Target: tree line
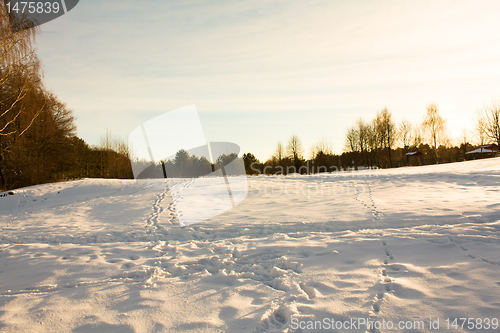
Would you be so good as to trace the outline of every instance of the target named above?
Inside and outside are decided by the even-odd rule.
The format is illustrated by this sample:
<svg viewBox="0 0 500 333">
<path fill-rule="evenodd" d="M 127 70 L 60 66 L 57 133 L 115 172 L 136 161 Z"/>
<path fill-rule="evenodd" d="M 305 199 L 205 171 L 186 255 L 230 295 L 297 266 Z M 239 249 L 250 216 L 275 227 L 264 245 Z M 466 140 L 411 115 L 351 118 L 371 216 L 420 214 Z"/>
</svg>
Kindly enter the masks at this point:
<svg viewBox="0 0 500 333">
<path fill-rule="evenodd" d="M 220 169 L 222 174 L 227 170 L 222 171 L 223 168 L 231 163 L 234 159 L 238 158 L 238 154 L 234 153 L 224 154 L 217 156 L 214 163 L 210 161 L 204 156 L 199 157 L 194 154 L 190 155 L 188 151 L 180 149 L 173 158 L 154 163 L 150 161 L 136 160 L 133 162 L 138 166 L 138 170 L 142 170 L 138 175 L 134 175 L 139 179 L 164 178 L 193 178 L 206 176 Z"/>
<path fill-rule="evenodd" d="M 344 170 L 355 167 L 372 167 L 383 168 L 403 166 L 414 164 L 448 163 L 464 160 L 467 152 L 473 149 L 468 131 L 464 130 L 459 145 L 452 145 L 446 129 L 446 121 L 440 114 L 437 104 L 431 104 L 427 106 L 425 117 L 420 124 L 413 124 L 407 120 L 403 120 L 397 125 L 391 113 L 385 108 L 376 113 L 375 118 L 370 121 L 360 118 L 347 130 L 345 137 L 344 152 L 339 155 L 332 153 L 332 144 L 325 139 L 321 139 L 310 148 L 310 157 L 305 159 L 303 146 L 297 135 L 292 135 L 286 146 L 278 141 L 274 154 L 266 161 L 261 163 L 252 153 L 243 154 L 247 174 L 266 174 L 317 173 Z M 474 131 L 475 141 L 481 145 L 494 144 L 500 148 L 500 103 L 493 102 L 478 113 Z M 420 160 L 415 157 L 410 158 L 407 154 L 411 152 L 422 154 Z"/>
<path fill-rule="evenodd" d="M 431 104 L 427 106 L 425 117 L 421 124 L 413 124 L 407 120 L 403 120 L 397 125 L 393 120 L 392 114 L 386 109 L 379 112 L 371 122 L 367 122 L 360 118 L 347 132 L 345 142 L 346 151 L 355 155 L 362 165 L 376 166 L 380 167 L 387 164 L 393 168 L 393 157 L 396 151 L 396 157 L 401 165 L 401 158 L 408 152 L 420 152 L 426 158 L 428 163 L 437 163 L 458 161 L 465 158 L 465 153 L 472 149 L 468 132 L 464 130 L 459 146 L 453 146 L 447 133 L 446 120 L 440 115 L 437 104 Z M 480 146 L 490 142 L 500 147 L 500 105 L 493 103 L 478 113 L 474 133 Z M 396 147 L 399 142 L 400 146 Z"/>
</svg>

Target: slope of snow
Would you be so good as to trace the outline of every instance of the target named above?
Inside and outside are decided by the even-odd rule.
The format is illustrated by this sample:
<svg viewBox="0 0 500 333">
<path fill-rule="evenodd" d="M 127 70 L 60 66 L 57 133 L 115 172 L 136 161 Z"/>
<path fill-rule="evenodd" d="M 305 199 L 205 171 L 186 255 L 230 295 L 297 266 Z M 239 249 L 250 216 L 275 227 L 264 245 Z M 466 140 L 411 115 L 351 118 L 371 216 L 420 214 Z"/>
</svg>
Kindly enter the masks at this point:
<svg viewBox="0 0 500 333">
<path fill-rule="evenodd" d="M 22 188 L 0 199 L 0 332 L 380 332 L 432 332 L 428 319 L 440 320 L 438 331 L 463 332 L 469 331 L 494 332 L 500 329 L 446 329 L 446 319 L 463 318 L 500 319 L 500 158 L 450 164 L 382 170 L 372 170 L 292 177 L 249 177 L 249 195 L 239 206 L 212 219 L 183 228 L 179 227 L 173 199 L 168 190 L 157 190 L 157 184 L 127 180 L 88 179 Z M 375 321 L 424 322 L 426 326 L 414 329 L 385 328 L 369 330 L 365 327 L 338 330 L 299 328 L 296 323 L 316 323 L 326 318 L 342 321 L 363 318 Z"/>
</svg>

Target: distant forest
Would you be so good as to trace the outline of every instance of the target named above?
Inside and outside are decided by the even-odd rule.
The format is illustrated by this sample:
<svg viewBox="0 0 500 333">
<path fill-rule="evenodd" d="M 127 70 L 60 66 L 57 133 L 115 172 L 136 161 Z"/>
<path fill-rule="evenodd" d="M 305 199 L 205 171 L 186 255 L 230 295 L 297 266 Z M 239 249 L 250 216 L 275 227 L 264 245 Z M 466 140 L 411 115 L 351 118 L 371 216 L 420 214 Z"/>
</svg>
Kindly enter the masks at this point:
<svg viewBox="0 0 500 333">
<path fill-rule="evenodd" d="M 226 167 L 222 174 L 226 173 L 239 175 L 244 173 L 243 167 L 241 171 L 232 169 L 228 171 L 226 166 L 239 157 L 236 153 L 222 154 L 217 157 L 215 163 L 211 163 L 206 157 L 199 157 L 195 155 L 190 155 L 186 150 L 182 149 L 176 153 L 174 158 L 165 160 L 158 163 L 153 163 L 149 161 L 134 161 L 134 164 L 142 170 L 136 177 L 139 179 L 156 178 L 188 178 L 203 177 L 223 168 Z"/>
<path fill-rule="evenodd" d="M 114 138 L 108 130 L 98 146 L 90 146 L 82 139 L 76 136 L 76 127 L 72 110 L 44 86 L 40 62 L 34 48 L 38 27 L 12 33 L 4 3 L 0 3 L 0 191 L 44 183 L 89 177 L 130 179 L 134 177 L 131 165 L 129 148 L 125 142 Z M 446 133 L 446 120 L 440 116 L 437 106 L 433 104 L 428 106 L 426 116 L 421 124 L 412 124 L 407 121 L 395 124 L 391 113 L 386 109 L 379 112 L 371 122 L 360 118 L 345 134 L 345 151 L 339 155 L 333 153 L 331 143 L 324 138 L 311 147 L 307 155 L 298 136 L 292 135 L 286 145 L 278 142 L 275 152 L 267 161 L 261 162 L 251 153 L 242 154 L 246 174 L 278 174 L 327 172 L 355 167 L 373 167 L 384 168 L 423 164 L 456 162 L 467 158 L 465 153 L 473 149 L 472 141 L 481 144 L 493 143 L 500 147 L 500 104 L 495 103 L 478 114 L 474 132 L 464 132 L 460 145 L 452 145 Z M 168 173 L 176 177 L 200 176 L 207 171 L 213 170 L 232 161 L 236 156 L 224 156 L 213 164 L 207 159 L 189 155 L 186 151 L 179 151 L 173 161 L 165 161 L 163 166 Z M 408 152 L 419 153 L 408 157 Z M 157 169 L 151 171 L 158 173 Z"/>
<path fill-rule="evenodd" d="M 500 147 L 500 103 L 496 102 L 478 112 L 474 130 L 470 132 L 464 129 L 459 145 L 453 145 L 447 133 L 446 120 L 441 117 L 437 105 L 433 104 L 428 105 L 424 119 L 421 124 L 415 124 L 403 119 L 398 125 L 394 122 L 392 114 L 386 109 L 379 111 L 374 119 L 370 121 L 360 118 L 346 131 L 343 154 L 339 155 L 332 153 L 332 144 L 326 139 L 321 139 L 309 149 L 309 157 L 305 158 L 305 151 L 298 136 L 292 135 L 286 146 L 278 142 L 273 156 L 262 164 L 251 154 L 244 154 L 245 164 L 248 174 L 286 174 L 291 172 L 306 173 L 328 172 L 356 168 L 387 168 L 417 165 L 458 162 L 469 159 L 498 156 L 498 147 Z M 465 154 L 473 150 L 475 146 L 489 145 L 493 145 L 485 153 Z"/>
</svg>

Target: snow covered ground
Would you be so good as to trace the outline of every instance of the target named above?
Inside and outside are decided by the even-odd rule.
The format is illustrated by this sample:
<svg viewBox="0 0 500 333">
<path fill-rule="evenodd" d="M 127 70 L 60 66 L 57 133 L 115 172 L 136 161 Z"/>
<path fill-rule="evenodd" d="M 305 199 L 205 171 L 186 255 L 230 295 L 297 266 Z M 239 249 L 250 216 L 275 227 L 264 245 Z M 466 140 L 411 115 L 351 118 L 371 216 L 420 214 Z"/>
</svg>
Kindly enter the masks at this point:
<svg viewBox="0 0 500 333">
<path fill-rule="evenodd" d="M 0 332 L 450 332 L 499 332 L 500 306 L 500 158 L 443 165 L 292 177 L 249 177 L 249 195 L 240 205 L 223 214 L 204 222 L 181 228 L 178 223 L 172 198 L 168 190 L 162 191 L 149 184 L 126 180 L 89 179 L 29 187 L 0 198 Z"/>
</svg>

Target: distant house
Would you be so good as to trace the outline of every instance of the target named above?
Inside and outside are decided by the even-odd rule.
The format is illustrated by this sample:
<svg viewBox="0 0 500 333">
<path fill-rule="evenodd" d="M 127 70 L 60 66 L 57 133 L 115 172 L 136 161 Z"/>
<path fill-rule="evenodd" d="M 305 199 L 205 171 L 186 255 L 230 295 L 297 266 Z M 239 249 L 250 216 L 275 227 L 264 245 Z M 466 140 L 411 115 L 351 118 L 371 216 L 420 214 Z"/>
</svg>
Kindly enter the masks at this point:
<svg viewBox="0 0 500 333">
<path fill-rule="evenodd" d="M 413 152 L 409 152 L 405 154 L 407 158 L 407 161 L 408 165 L 413 165 L 411 162 L 411 157 L 415 157 L 413 160 L 416 165 L 420 165 L 419 164 L 418 160 L 420 156 L 420 161 L 422 164 L 422 157 L 421 157 L 423 154 L 421 152 L 417 151 Z"/>
<path fill-rule="evenodd" d="M 498 146 L 494 144 L 487 144 L 485 145 L 481 145 L 479 146 L 475 149 L 471 151 L 465 153 L 468 157 L 468 159 L 474 159 L 492 157 L 496 156 L 498 154 L 499 150 Z"/>
</svg>

